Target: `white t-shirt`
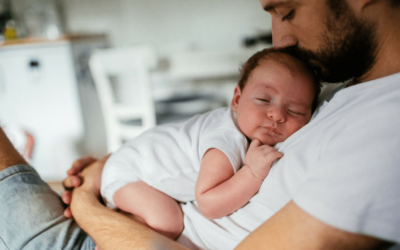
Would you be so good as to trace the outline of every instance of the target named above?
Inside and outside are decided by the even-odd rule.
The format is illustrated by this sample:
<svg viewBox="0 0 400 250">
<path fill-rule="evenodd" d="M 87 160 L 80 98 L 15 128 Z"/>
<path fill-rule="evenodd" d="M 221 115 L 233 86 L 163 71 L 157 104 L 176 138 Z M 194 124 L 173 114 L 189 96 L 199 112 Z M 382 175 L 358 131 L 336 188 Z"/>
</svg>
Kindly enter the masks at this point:
<svg viewBox="0 0 400 250">
<path fill-rule="evenodd" d="M 202 216 L 195 201 L 183 205 L 185 229 L 182 237 L 187 237 L 200 248 L 211 249 L 232 249 L 250 233 L 284 206 L 291 200 L 308 213 L 325 223 L 343 230 L 373 236 L 389 241 L 400 242 L 400 132 L 400 73 L 386 77 L 342 89 L 328 102 L 323 107 L 311 122 L 282 143 L 279 150 L 285 154 L 273 167 L 258 192 L 247 205 L 230 215 L 220 219 L 208 220 Z"/>
<path fill-rule="evenodd" d="M 167 124 L 155 127 L 145 132 L 138 137 L 128 142 L 113 154 L 106 162 L 102 175 L 101 194 L 110 208 L 116 208 L 113 198 L 114 193 L 120 188 L 129 183 L 141 180 L 167 194 L 175 199 L 186 202 L 195 200 L 195 186 L 199 171 L 202 158 L 206 151 L 211 148 L 218 148 L 229 158 L 235 173 L 243 164 L 248 145 L 247 139 L 238 129 L 235 116 L 230 108 L 221 108 L 204 114 L 195 116 L 184 122 Z"/>
</svg>

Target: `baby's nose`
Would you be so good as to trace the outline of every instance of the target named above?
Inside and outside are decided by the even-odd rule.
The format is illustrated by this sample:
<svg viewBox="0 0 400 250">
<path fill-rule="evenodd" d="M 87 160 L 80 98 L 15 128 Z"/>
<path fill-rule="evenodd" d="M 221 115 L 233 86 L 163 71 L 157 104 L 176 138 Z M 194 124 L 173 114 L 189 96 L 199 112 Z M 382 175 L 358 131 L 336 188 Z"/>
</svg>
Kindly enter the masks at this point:
<svg viewBox="0 0 400 250">
<path fill-rule="evenodd" d="M 285 121 L 285 117 L 283 113 L 281 108 L 279 107 L 272 107 L 268 110 L 267 115 L 267 117 L 275 122 L 280 122 L 280 123 Z"/>
</svg>

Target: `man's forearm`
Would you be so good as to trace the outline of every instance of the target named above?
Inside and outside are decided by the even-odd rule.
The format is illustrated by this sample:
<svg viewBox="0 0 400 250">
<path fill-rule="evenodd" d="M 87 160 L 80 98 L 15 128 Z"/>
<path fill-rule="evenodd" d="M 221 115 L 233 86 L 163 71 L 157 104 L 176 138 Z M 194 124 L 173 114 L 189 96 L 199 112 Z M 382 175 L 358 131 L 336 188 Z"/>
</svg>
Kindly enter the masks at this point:
<svg viewBox="0 0 400 250">
<path fill-rule="evenodd" d="M 0 128 L 0 171 L 10 166 L 11 166 L 19 164 L 27 164 L 23 157 L 21 156 L 13 146 L 3 131 L 1 127 Z"/>
<path fill-rule="evenodd" d="M 96 196 L 92 194 L 88 191 L 82 188 L 77 188 L 72 195 L 74 200 L 71 207 L 75 219 L 80 227 L 92 237 L 96 243 L 102 250 L 115 249 L 186 249 L 186 248 L 173 241 L 170 240 L 135 221 L 123 215 L 109 209 L 100 204 Z"/>
<path fill-rule="evenodd" d="M 242 241 L 235 249 L 242 250 L 285 249 L 308 250 L 317 250 L 321 249 L 328 250 L 369 250 L 386 249 L 391 243 L 384 242 L 378 239 L 365 235 L 348 232 L 328 225 L 309 214 L 296 205 L 292 200 L 287 205 L 280 210 L 273 216 L 265 222 Z"/>
</svg>

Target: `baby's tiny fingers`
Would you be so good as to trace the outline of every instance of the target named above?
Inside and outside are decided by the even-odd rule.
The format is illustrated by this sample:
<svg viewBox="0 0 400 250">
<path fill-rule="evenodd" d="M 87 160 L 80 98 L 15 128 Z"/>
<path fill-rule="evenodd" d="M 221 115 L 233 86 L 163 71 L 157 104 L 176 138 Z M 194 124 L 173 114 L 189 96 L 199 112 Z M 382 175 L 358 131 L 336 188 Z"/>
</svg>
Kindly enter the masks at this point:
<svg viewBox="0 0 400 250">
<path fill-rule="evenodd" d="M 278 151 L 273 151 L 275 152 L 271 152 L 268 154 L 266 156 L 267 159 L 272 162 L 283 157 L 283 153 L 282 153 Z"/>
<path fill-rule="evenodd" d="M 277 151 L 272 147 L 267 145 L 263 145 L 261 149 L 263 150 L 261 151 L 265 154 L 264 155 L 270 154 L 269 153 Z"/>
<path fill-rule="evenodd" d="M 253 149 L 258 147 L 262 145 L 261 141 L 257 139 L 254 139 L 251 143 L 249 147 L 249 149 Z"/>
</svg>

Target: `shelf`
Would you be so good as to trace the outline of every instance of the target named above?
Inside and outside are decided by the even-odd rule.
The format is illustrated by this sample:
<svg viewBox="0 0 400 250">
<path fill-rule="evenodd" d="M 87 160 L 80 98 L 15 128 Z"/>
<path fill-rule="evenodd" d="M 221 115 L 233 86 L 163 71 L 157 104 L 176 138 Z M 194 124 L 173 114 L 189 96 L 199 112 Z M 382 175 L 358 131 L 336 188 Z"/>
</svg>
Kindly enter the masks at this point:
<svg viewBox="0 0 400 250">
<path fill-rule="evenodd" d="M 88 40 L 97 39 L 106 39 L 106 35 L 104 34 L 72 34 L 70 35 L 64 35 L 55 40 L 52 40 L 44 38 L 32 37 L 17 39 L 9 40 L 5 40 L 4 43 L 0 44 L 0 49 L 1 47 L 14 46 L 32 44 L 45 44 L 61 42 L 72 41 Z"/>
</svg>

